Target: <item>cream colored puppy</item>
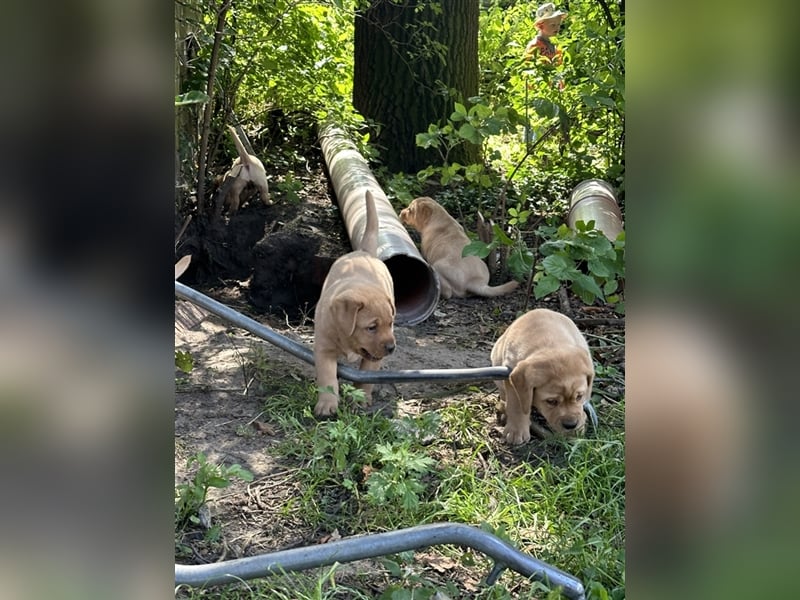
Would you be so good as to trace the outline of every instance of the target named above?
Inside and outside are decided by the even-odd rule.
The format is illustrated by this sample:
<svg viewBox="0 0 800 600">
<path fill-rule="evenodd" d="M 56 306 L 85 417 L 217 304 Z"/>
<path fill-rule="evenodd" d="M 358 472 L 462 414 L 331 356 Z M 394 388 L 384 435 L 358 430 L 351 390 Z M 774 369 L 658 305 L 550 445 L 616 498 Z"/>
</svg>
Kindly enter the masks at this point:
<svg viewBox="0 0 800 600">
<path fill-rule="evenodd" d="M 343 356 L 349 361 L 360 360 L 360 370 L 379 370 L 382 360 L 396 349 L 393 325 L 396 312 L 392 278 L 385 264 L 377 258 L 378 219 L 373 196 L 368 190 L 366 194 L 366 226 L 362 239 L 356 250 L 336 259 L 324 282 L 320 298 L 316 306 L 314 320 L 314 356 L 319 397 L 314 410 L 316 416 L 330 416 L 338 410 L 337 360 Z M 372 384 L 358 384 L 365 392 L 367 402 L 371 402 Z"/>
<path fill-rule="evenodd" d="M 266 204 L 270 204 L 269 188 L 265 169 L 262 162 L 255 156 L 248 153 L 232 126 L 227 126 L 232 136 L 239 156 L 235 160 L 230 170 L 225 175 L 219 192 L 224 195 L 224 203 L 228 205 L 230 213 L 237 213 L 241 200 L 241 194 L 249 182 L 254 184 L 259 191 L 262 201 Z"/>
<path fill-rule="evenodd" d="M 584 404 L 590 399 L 594 376 L 594 368 L 587 342 L 571 319 L 559 313 L 546 309 L 534 309 L 515 320 L 495 343 L 491 353 L 492 366 L 509 366 L 512 370 L 508 381 L 494 381 L 499 389 L 501 408 L 506 414 L 505 437 L 508 444 L 521 444 L 529 441 L 531 425 L 541 437 L 548 437 L 555 433 L 572 436 L 582 433 L 586 423 Z M 551 431 L 531 422 L 531 408 L 536 409 L 546 421 Z"/>
<path fill-rule="evenodd" d="M 511 281 L 499 286 L 489 286 L 490 275 L 487 265 L 477 256 L 462 257 L 462 250 L 470 241 L 461 225 L 447 213 L 443 207 L 428 196 L 414 199 L 409 206 L 400 212 L 401 221 L 419 231 L 421 238 L 421 250 L 424 257 L 437 273 L 440 281 L 442 298 L 464 297 L 470 294 L 487 297 L 504 295 L 513 291 L 520 284 L 516 281 Z"/>
</svg>

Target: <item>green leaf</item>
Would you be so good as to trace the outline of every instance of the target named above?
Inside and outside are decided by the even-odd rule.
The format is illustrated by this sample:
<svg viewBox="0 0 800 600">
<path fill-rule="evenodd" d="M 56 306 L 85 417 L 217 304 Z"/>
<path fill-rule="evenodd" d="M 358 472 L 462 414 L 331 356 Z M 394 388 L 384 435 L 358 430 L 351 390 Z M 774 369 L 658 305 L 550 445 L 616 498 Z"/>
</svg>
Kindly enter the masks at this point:
<svg viewBox="0 0 800 600">
<path fill-rule="evenodd" d="M 573 284 L 572 289 L 585 303 L 589 304 L 593 303 L 596 298 L 604 298 L 603 292 L 593 277 L 580 273 L 573 280 Z"/>
<path fill-rule="evenodd" d="M 592 108 L 597 108 L 598 104 L 596 100 L 593 96 L 582 94 L 581 96 L 582 100 L 587 107 Z"/>
<path fill-rule="evenodd" d="M 575 279 L 580 274 L 573 262 L 563 256 L 557 254 L 553 254 L 545 258 L 542 262 L 543 267 L 548 275 L 551 275 L 562 281 L 566 280 L 570 281 Z"/>
<path fill-rule="evenodd" d="M 617 279 L 610 279 L 604 284 L 603 289 L 604 295 L 608 296 L 615 293 L 619 287 L 619 283 Z"/>
<path fill-rule="evenodd" d="M 475 144 L 481 144 L 481 138 L 480 134 L 477 129 L 468 123 L 464 123 L 458 130 L 458 135 L 462 138 L 467 140 Z"/>
<path fill-rule="evenodd" d="M 175 350 L 175 366 L 179 369 L 185 373 L 190 373 L 193 368 L 193 359 L 189 352 Z"/>
<path fill-rule="evenodd" d="M 558 290 L 562 283 L 556 278 L 549 275 L 544 275 L 535 285 L 533 290 L 535 298 L 538 300 Z"/>
<path fill-rule="evenodd" d="M 486 119 L 492 115 L 492 109 L 488 106 L 481 103 L 477 103 L 472 106 L 469 112 L 470 116 L 475 116 L 482 120 Z"/>
<path fill-rule="evenodd" d="M 235 476 L 245 481 L 249 482 L 253 480 L 253 474 L 248 470 L 239 465 L 240 464 L 235 464 L 228 468 L 228 476 Z"/>
<path fill-rule="evenodd" d="M 398 563 L 387 558 L 382 558 L 384 559 L 379 559 L 383 567 L 388 571 L 390 575 L 397 578 L 401 577 L 403 572 L 401 567 Z"/>
<path fill-rule="evenodd" d="M 613 273 L 613 271 L 606 261 L 595 258 L 590 258 L 587 262 L 588 270 L 595 276 L 605 279 L 611 277 Z"/>
<path fill-rule="evenodd" d="M 454 115 L 459 115 L 460 119 L 458 120 L 463 120 L 467 117 L 468 112 L 465 106 L 461 103 L 455 102 L 454 107 L 455 105 L 455 110 Z M 452 119 L 455 120 L 457 119 Z"/>
<path fill-rule="evenodd" d="M 230 480 L 221 476 L 215 475 L 209 477 L 205 482 L 207 487 L 225 488 L 231 484 Z"/>
<path fill-rule="evenodd" d="M 525 278 L 530 272 L 533 266 L 533 255 L 528 249 L 522 250 L 521 249 L 511 254 L 508 259 L 508 266 L 510 273 L 517 279 Z"/>
<path fill-rule="evenodd" d="M 532 105 L 538 115 L 545 118 L 551 118 L 556 116 L 557 112 L 556 104 L 544 98 L 534 98 Z"/>
<path fill-rule="evenodd" d="M 598 582 L 593 582 L 590 584 L 589 591 L 590 591 L 589 596 L 592 600 L 609 600 L 609 596 L 607 591 L 603 585 Z"/>
<path fill-rule="evenodd" d="M 415 140 L 416 146 L 426 149 L 433 147 L 439 147 L 440 141 L 438 133 L 420 133 L 415 135 Z"/>
<path fill-rule="evenodd" d="M 511 246 L 515 243 L 513 241 L 498 224 L 495 223 L 493 226 L 493 231 L 496 239 L 502 244 L 506 246 Z"/>
</svg>

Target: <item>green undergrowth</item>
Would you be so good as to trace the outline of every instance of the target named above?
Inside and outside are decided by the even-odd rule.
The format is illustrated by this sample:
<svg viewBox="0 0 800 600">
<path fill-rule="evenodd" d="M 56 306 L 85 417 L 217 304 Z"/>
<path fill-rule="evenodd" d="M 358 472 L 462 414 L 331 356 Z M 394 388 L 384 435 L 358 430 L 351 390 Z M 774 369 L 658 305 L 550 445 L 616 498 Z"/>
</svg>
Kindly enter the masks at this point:
<svg viewBox="0 0 800 600">
<path fill-rule="evenodd" d="M 495 430 L 493 385 L 468 385 L 449 398 L 421 399 L 427 408 L 418 415 L 393 418 L 380 411 L 370 412 L 363 408 L 359 391 L 343 382 L 338 419 L 317 421 L 311 413 L 317 394 L 312 384 L 285 372 L 276 372 L 255 356 L 251 365 L 258 392 L 264 399 L 263 413 L 278 428 L 281 440 L 268 450 L 295 472 L 296 494 L 282 507 L 283 514 L 317 532 L 337 532 L 343 536 L 379 532 L 438 522 L 464 523 L 481 527 L 512 543 L 515 547 L 582 579 L 590 599 L 624 598 L 624 399 L 594 398 L 601 426 L 581 440 L 536 440 L 515 449 L 504 445 Z M 508 570 L 493 587 L 480 586 L 466 593 L 457 583 L 468 575 L 480 582 L 491 568 L 491 560 L 479 553 L 446 545 L 424 550 L 452 561 L 455 571 L 442 575 L 417 563 L 414 552 L 375 560 L 368 574 L 353 574 L 352 566 L 342 565 L 211 590 L 183 590 L 181 597 L 329 599 L 336 598 L 426 599 L 431 598 L 559 598 L 558 593 Z M 600 383 L 622 384 L 622 374 L 613 369 L 600 370 Z"/>
</svg>

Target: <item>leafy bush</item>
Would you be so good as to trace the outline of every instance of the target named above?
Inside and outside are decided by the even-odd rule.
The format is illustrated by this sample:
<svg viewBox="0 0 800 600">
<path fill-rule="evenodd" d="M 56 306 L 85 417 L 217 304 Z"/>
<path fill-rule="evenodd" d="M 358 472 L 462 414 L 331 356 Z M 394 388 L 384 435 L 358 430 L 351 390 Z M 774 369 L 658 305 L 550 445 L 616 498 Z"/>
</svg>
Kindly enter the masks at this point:
<svg viewBox="0 0 800 600">
<path fill-rule="evenodd" d="M 607 239 L 603 233 L 594 228 L 594 220 L 587 223 L 578 220 L 575 231 L 566 225 L 562 225 L 553 231 L 552 227 L 540 227 L 539 232 L 547 241 L 540 245 L 539 251 L 545 258 L 536 265 L 534 296 L 539 299 L 558 290 L 563 285 L 568 285 L 571 291 L 586 304 L 592 304 L 599 300 L 615 306 L 616 311 L 624 312 L 621 288 L 625 276 L 624 260 L 625 240 L 624 231 L 613 243 Z"/>
<path fill-rule="evenodd" d="M 430 166 L 419 172 L 418 179 L 426 180 L 435 174 L 439 174 L 441 186 L 446 186 L 452 182 L 461 182 L 465 181 L 477 186 L 487 188 L 497 184 L 496 178 L 491 177 L 484 166 L 489 138 L 504 133 L 511 133 L 521 121 L 519 116 L 513 108 L 501 105 L 489 106 L 481 96 L 468 99 L 473 105 L 468 109 L 460 102 L 454 102 L 454 109 L 445 125 L 430 124 L 427 131 L 416 135 L 416 145 L 425 149 L 433 148 L 438 150 L 443 167 Z M 481 148 L 481 163 L 462 165 L 456 162 L 450 163 L 449 158 L 452 151 L 457 147 L 466 144 L 471 144 Z"/>
</svg>

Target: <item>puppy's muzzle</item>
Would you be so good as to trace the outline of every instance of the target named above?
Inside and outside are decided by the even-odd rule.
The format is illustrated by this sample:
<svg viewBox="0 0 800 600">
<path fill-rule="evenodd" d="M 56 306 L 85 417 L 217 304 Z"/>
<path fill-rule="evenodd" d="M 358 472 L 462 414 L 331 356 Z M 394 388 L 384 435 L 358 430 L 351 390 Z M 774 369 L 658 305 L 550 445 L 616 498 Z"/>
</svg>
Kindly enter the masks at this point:
<svg viewBox="0 0 800 600">
<path fill-rule="evenodd" d="M 561 425 L 565 430 L 570 431 L 575 430 L 578 426 L 579 422 L 578 419 L 566 419 L 561 421 Z"/>
<path fill-rule="evenodd" d="M 364 348 L 360 348 L 360 355 L 367 360 L 376 362 L 382 360 L 382 358 L 391 354 L 392 354 L 396 347 L 396 343 L 386 343 L 383 348 L 383 356 L 378 357 L 371 354 Z"/>
</svg>

